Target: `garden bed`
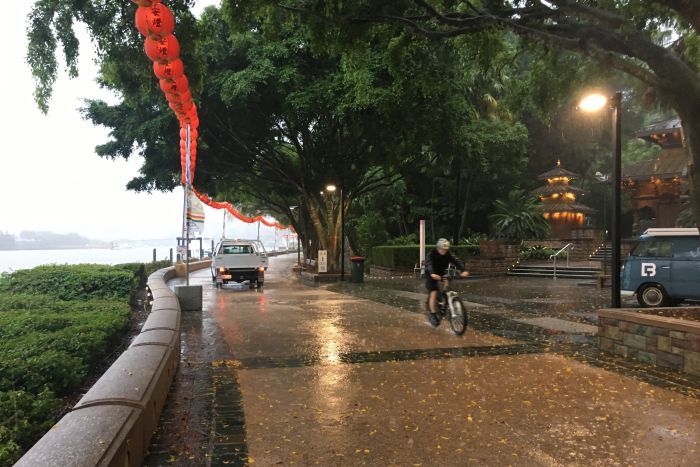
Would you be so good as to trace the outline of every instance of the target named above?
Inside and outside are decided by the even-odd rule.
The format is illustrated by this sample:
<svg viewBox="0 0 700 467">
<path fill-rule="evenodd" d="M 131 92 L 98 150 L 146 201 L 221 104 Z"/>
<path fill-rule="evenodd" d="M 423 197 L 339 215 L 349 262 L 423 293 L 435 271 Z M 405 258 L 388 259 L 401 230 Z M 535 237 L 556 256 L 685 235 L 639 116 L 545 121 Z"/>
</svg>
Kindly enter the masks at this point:
<svg viewBox="0 0 700 467">
<path fill-rule="evenodd" d="M 0 276 L 0 359 L 3 363 L 0 367 L 0 465 L 11 465 L 65 413 L 121 352 L 140 328 L 146 316 L 144 291 L 146 274 L 159 264 L 145 266 L 139 263 L 114 266 L 76 265 L 43 266 Z"/>
<path fill-rule="evenodd" d="M 604 309 L 598 311 L 599 343 L 601 350 L 623 357 L 690 374 L 700 377 L 700 307 L 677 307 L 673 308 L 639 309 Z"/>
</svg>

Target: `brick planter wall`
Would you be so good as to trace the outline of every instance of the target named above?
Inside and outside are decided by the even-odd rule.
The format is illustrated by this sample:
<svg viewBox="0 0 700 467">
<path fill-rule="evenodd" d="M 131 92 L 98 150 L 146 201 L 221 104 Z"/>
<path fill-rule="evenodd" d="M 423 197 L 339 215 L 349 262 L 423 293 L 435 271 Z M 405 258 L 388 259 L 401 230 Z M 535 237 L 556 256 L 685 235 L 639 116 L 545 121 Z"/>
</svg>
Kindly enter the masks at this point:
<svg viewBox="0 0 700 467">
<path fill-rule="evenodd" d="M 601 350 L 614 354 L 690 374 L 700 377 L 700 322 L 640 313 L 633 310 L 604 309 L 598 311 L 599 343 Z M 676 313 L 683 308 L 668 308 Z M 700 308 L 687 308 L 695 311 L 700 312 Z M 663 307 L 654 311 L 663 311 Z"/>
</svg>

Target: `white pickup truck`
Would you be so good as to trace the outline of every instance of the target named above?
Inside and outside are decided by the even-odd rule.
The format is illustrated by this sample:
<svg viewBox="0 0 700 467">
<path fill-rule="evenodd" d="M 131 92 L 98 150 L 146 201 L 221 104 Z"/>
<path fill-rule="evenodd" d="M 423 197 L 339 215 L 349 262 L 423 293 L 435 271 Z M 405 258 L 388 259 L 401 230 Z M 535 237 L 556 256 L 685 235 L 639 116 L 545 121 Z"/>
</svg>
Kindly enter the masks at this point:
<svg viewBox="0 0 700 467">
<path fill-rule="evenodd" d="M 211 267 L 212 280 L 218 289 L 228 282 L 241 283 L 248 280 L 250 288 L 262 287 L 264 282 L 264 273 L 268 267 L 268 259 L 266 251 L 261 242 L 256 240 L 222 239 L 216 248 Z"/>
</svg>

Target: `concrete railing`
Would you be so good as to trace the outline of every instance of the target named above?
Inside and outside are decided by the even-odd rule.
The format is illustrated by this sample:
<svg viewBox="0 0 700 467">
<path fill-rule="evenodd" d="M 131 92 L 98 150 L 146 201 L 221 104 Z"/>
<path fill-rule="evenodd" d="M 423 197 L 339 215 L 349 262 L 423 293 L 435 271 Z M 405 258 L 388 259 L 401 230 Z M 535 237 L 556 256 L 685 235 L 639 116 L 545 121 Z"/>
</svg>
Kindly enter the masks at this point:
<svg viewBox="0 0 700 467">
<path fill-rule="evenodd" d="M 153 296 L 152 310 L 142 328 L 141 332 L 76 405 L 14 465 L 22 467 L 115 466 L 137 466 L 141 465 L 169 391 L 180 358 L 180 306 L 177 298 L 167 285 L 167 281 L 176 276 L 175 266 L 155 271 L 148 279 L 148 286 Z M 198 263 L 194 270 L 207 267 L 209 262 Z"/>
</svg>

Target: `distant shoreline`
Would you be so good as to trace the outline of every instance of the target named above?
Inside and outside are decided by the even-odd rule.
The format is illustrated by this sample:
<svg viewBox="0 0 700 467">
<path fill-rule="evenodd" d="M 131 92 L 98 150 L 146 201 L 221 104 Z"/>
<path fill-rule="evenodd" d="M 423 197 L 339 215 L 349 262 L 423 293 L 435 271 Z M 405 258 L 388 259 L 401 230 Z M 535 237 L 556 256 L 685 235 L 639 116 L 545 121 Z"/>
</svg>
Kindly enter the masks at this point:
<svg viewBox="0 0 700 467">
<path fill-rule="evenodd" d="M 20 248 L 0 248 L 0 251 L 39 251 L 43 250 L 47 251 L 54 250 L 70 250 L 93 249 L 109 250 L 113 248 L 106 246 L 47 246 L 43 245 L 32 248 L 28 248 L 24 246 Z"/>
</svg>

